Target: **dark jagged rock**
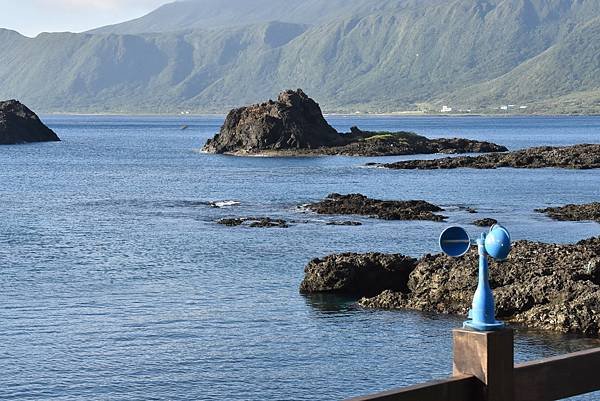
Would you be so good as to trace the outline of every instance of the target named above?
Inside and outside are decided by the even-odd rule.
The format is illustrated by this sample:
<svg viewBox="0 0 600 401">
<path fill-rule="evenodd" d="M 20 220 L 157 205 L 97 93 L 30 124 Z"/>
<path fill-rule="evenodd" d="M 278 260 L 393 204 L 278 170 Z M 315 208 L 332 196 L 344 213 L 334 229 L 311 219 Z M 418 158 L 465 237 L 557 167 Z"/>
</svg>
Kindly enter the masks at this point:
<svg viewBox="0 0 600 401">
<path fill-rule="evenodd" d="M 481 219 L 476 220 L 471 224 L 482 227 L 490 227 L 499 222 L 495 219 L 491 218 L 483 218 Z"/>
<path fill-rule="evenodd" d="M 490 283 L 495 292 L 497 316 L 508 321 L 520 322 L 531 327 L 583 334 L 600 338 L 600 236 L 571 245 L 544 244 L 527 241 L 518 241 L 513 244 L 513 249 L 506 262 L 491 262 L 490 267 Z M 360 304 L 365 307 L 390 309 L 407 308 L 435 312 L 467 315 L 477 283 L 477 251 L 473 248 L 464 257 L 456 259 L 443 255 L 427 255 L 421 258 L 410 275 L 406 291 L 389 289 L 374 297 L 361 299 Z"/>
<path fill-rule="evenodd" d="M 399 291 L 406 291 L 409 274 L 415 267 L 416 259 L 398 254 L 387 254 L 375 253 L 361 254 L 345 253 L 314 259 L 305 267 L 305 277 L 300 286 L 300 293 L 312 293 L 329 292 L 346 294 L 358 297 L 375 295 L 386 289 L 393 289 Z"/>
<path fill-rule="evenodd" d="M 288 228 L 289 226 L 286 221 L 282 219 L 261 218 L 250 222 L 250 227 L 255 228 Z"/>
<path fill-rule="evenodd" d="M 385 156 L 442 153 L 450 154 L 457 153 L 506 152 L 508 148 L 488 142 L 477 141 L 458 138 L 444 138 L 432 139 L 410 132 L 375 132 L 363 131 L 353 126 L 349 134 L 342 134 L 347 144 L 319 150 L 322 154 L 353 156 Z"/>
<path fill-rule="evenodd" d="M 273 219 L 269 217 L 244 217 L 240 218 L 227 218 L 221 219 L 216 223 L 230 227 L 235 227 L 239 226 L 246 225 L 252 228 L 288 228 L 289 226 L 285 220 L 281 219 Z"/>
<path fill-rule="evenodd" d="M 327 196 L 324 200 L 308 205 L 308 209 L 319 214 L 338 215 L 356 215 L 373 216 L 381 219 L 390 220 L 420 220 L 443 221 L 447 217 L 433 213 L 443 211 L 443 209 L 437 206 L 422 200 L 398 201 L 393 201 L 373 199 L 367 197 L 361 194 L 356 194 L 342 195 L 335 193 Z"/>
<path fill-rule="evenodd" d="M 537 147 L 506 153 L 493 153 L 477 156 L 466 156 L 452 157 L 430 160 L 413 160 L 382 164 L 368 164 L 394 169 L 447 169 L 464 168 L 491 169 L 503 167 L 520 168 L 544 168 L 549 167 L 575 169 L 589 169 L 600 168 L 600 144 L 581 144 L 567 147 Z"/>
<path fill-rule="evenodd" d="M 229 112 L 219 133 L 213 139 L 209 139 L 203 150 L 212 153 L 229 153 L 250 154 L 271 151 L 297 149 L 312 149 L 327 146 L 331 146 L 341 143 L 341 139 L 336 130 L 327 123 L 323 116 L 319 105 L 307 96 L 301 89 L 295 91 L 288 90 L 281 93 L 277 100 L 251 106 L 234 109 Z"/>
<path fill-rule="evenodd" d="M 207 141 L 203 149 L 204 152 L 240 155 L 271 155 L 275 156 L 326 155 L 373 156 L 418 154 L 447 153 L 496 152 L 508 151 L 505 147 L 491 143 L 457 138 L 430 139 L 410 132 L 369 132 L 353 127 L 350 133 L 342 134 L 329 125 L 323 116 L 319 105 L 299 89 L 295 91 L 288 90 L 281 93 L 277 100 L 235 109 L 228 114 L 219 133 Z"/>
<path fill-rule="evenodd" d="M 361 222 L 353 221 L 332 221 L 326 223 L 327 225 L 336 226 L 361 226 L 362 224 Z"/>
<path fill-rule="evenodd" d="M 0 144 L 14 144 L 35 142 L 61 141 L 51 129 L 44 125 L 36 114 L 17 100 L 9 100 L 7 101 L 0 101 Z"/>
<path fill-rule="evenodd" d="M 233 227 L 240 226 L 246 221 L 242 218 L 225 218 L 217 221 L 218 224 L 224 225 L 229 227 Z"/>
<path fill-rule="evenodd" d="M 542 209 L 536 209 L 537 212 L 544 213 L 555 220 L 570 221 L 584 221 L 588 220 L 595 221 L 600 223 L 600 202 L 594 202 L 589 204 L 571 204 L 559 207 L 553 207 Z"/>
</svg>

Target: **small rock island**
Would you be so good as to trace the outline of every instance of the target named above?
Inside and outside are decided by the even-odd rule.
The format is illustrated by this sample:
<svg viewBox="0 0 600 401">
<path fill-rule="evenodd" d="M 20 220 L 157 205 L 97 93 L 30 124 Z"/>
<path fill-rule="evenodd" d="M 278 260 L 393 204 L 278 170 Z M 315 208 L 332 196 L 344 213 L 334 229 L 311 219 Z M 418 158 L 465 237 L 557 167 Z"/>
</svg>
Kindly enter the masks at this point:
<svg viewBox="0 0 600 401">
<path fill-rule="evenodd" d="M 0 101 L 0 145 L 17 144 L 23 143 L 38 142 L 60 141 L 59 137 L 49 128 L 42 122 L 36 114 L 23 104 L 16 100 L 9 100 L 7 101 Z"/>
<path fill-rule="evenodd" d="M 440 222 L 446 220 L 447 217 L 434 213 L 444 211 L 441 207 L 432 204 L 422 200 L 408 200 L 404 201 L 371 199 L 364 195 L 360 194 L 351 194 L 345 195 L 334 193 L 329 195 L 324 199 L 318 202 L 307 205 L 308 209 L 318 214 L 331 215 L 359 215 L 373 217 L 385 220 L 427 220 Z"/>
<path fill-rule="evenodd" d="M 506 147 L 487 142 L 455 138 L 430 139 L 410 132 L 369 132 L 353 127 L 350 133 L 339 133 L 326 121 L 318 104 L 300 89 L 283 91 L 277 100 L 234 109 L 229 112 L 219 133 L 206 142 L 203 152 L 244 156 L 260 155 L 267 156 L 296 156 L 335 155 L 358 156 L 385 156 L 418 154 L 503 152 L 508 151 Z"/>
<path fill-rule="evenodd" d="M 289 228 L 288 222 L 282 219 L 276 219 L 268 217 L 240 217 L 236 218 L 224 218 L 217 221 L 217 224 L 223 225 L 229 227 L 237 227 L 246 226 L 252 228 Z"/>
</svg>

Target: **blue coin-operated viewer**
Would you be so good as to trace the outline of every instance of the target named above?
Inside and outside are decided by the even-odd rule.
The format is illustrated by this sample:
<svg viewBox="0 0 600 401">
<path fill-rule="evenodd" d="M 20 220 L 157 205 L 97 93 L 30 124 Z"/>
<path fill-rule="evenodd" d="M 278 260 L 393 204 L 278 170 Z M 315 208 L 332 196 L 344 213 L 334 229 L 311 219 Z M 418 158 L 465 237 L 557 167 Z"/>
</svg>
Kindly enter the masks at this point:
<svg viewBox="0 0 600 401">
<path fill-rule="evenodd" d="M 479 331 L 490 331 L 502 329 L 506 324 L 496 320 L 495 315 L 493 294 L 489 284 L 489 277 L 487 255 L 499 261 L 506 259 L 511 249 L 511 241 L 509 232 L 500 225 L 496 224 L 491 227 L 488 233 L 482 233 L 475 243 L 477 244 L 479 253 L 479 269 L 478 286 L 473 299 L 472 308 L 469 312 L 469 319 L 464 323 L 464 327 L 470 328 Z M 462 227 L 452 226 L 443 231 L 439 239 L 440 246 L 443 252 L 452 257 L 459 257 L 467 253 L 472 243 L 468 234 Z"/>
</svg>

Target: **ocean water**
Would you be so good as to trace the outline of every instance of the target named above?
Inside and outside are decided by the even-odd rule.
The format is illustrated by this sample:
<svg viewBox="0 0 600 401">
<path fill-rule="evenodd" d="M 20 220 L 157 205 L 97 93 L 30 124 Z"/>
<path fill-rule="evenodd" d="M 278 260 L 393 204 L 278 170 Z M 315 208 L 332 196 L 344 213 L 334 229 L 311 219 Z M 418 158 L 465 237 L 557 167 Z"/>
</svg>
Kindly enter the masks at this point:
<svg viewBox="0 0 600 401">
<path fill-rule="evenodd" d="M 444 377 L 451 372 L 451 332 L 465 318 L 404 311 L 374 311 L 357 309 L 350 300 L 329 296 L 303 296 L 297 293 L 305 265 L 311 258 L 337 252 L 398 252 L 416 256 L 437 251 L 437 236 L 449 223 L 463 224 L 474 236 L 481 230 L 469 224 L 474 218 L 494 217 L 508 227 L 514 238 L 567 243 L 600 234 L 600 224 L 589 222 L 555 222 L 532 210 L 547 206 L 600 200 L 600 173 L 596 170 L 496 170 L 396 171 L 364 167 L 365 162 L 398 160 L 406 157 L 239 158 L 198 153 L 205 140 L 217 132 L 223 117 L 172 117 L 44 116 L 44 120 L 63 138 L 63 142 L 0 147 L 0 367 L 0 400 L 335 400 Z M 329 122 L 342 131 L 353 125 L 372 130 L 412 130 L 433 137 L 457 136 L 494 141 L 514 149 L 545 144 L 600 143 L 600 117 L 329 117 Z M 355 192 L 386 199 L 424 199 L 447 208 L 448 223 L 381 221 L 356 217 L 365 225 L 357 227 L 326 226 L 326 222 L 337 218 L 307 214 L 299 205 L 320 199 L 332 192 Z M 598 340 L 518 329 L 516 343 L 516 360 L 525 361 L 600 345 Z M 294 221 L 289 229 L 230 228 L 214 224 L 220 217 L 271 216 Z M 207 202 L 237 201 L 216 209 Z M 477 208 L 479 215 L 465 213 L 464 206 Z M 577 398 L 584 400 L 599 399 L 599 394 Z"/>
</svg>

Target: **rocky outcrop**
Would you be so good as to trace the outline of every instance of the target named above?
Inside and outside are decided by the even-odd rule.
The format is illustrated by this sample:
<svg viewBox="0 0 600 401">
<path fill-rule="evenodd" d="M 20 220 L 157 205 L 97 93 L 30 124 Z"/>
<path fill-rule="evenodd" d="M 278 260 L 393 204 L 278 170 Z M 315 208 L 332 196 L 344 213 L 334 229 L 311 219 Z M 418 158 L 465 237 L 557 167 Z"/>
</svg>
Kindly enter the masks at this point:
<svg viewBox="0 0 600 401">
<path fill-rule="evenodd" d="M 277 100 L 235 109 L 228 114 L 219 133 L 207 141 L 202 151 L 210 153 L 241 155 L 267 155 L 278 156 L 323 155 L 374 156 L 418 154 L 447 153 L 496 152 L 507 151 L 505 147 L 487 142 L 455 138 L 430 139 L 410 132 L 369 132 L 353 127 L 350 133 L 339 133 L 327 123 L 318 104 L 301 90 L 288 90 L 281 93 Z"/>
<path fill-rule="evenodd" d="M 506 153 L 493 153 L 477 156 L 466 156 L 452 157 L 430 160 L 413 160 L 382 164 L 373 163 L 367 164 L 394 169 L 449 169 L 462 168 L 493 169 L 502 167 L 521 168 L 544 168 L 549 167 L 575 169 L 589 169 L 600 168 L 600 144 L 582 144 L 566 147 L 537 147 Z"/>
<path fill-rule="evenodd" d="M 331 222 L 327 222 L 326 225 L 335 226 L 361 226 L 362 224 L 361 222 L 353 221 L 329 221 Z"/>
<path fill-rule="evenodd" d="M 281 93 L 276 101 L 271 100 L 265 103 L 234 109 L 229 112 L 219 133 L 213 138 L 208 140 L 203 150 L 210 153 L 223 153 L 250 154 L 271 151 L 298 149 L 312 149 L 341 144 L 341 139 L 337 131 L 326 122 L 318 104 L 307 96 L 301 89 L 295 91 L 288 90 Z"/>
<path fill-rule="evenodd" d="M 600 202 L 595 202 L 588 204 L 571 204 L 559 207 L 553 207 L 542 209 L 536 209 L 537 212 L 544 213 L 555 220 L 568 221 L 584 221 L 588 220 L 600 223 Z"/>
<path fill-rule="evenodd" d="M 447 154 L 466 153 L 503 152 L 508 151 L 506 147 L 489 142 L 470 140 L 459 138 L 442 138 L 432 139 L 410 132 L 375 132 L 363 131 L 353 126 L 349 134 L 341 134 L 347 143 L 342 146 L 336 146 L 319 150 L 320 154 L 355 156 L 387 156 L 443 153 Z"/>
<path fill-rule="evenodd" d="M 407 291 L 407 283 L 409 275 L 416 265 L 416 259 L 398 254 L 385 254 L 377 253 L 359 254 L 345 253 L 314 259 L 305 267 L 305 277 L 300 286 L 300 293 L 315 293 L 328 292 L 352 295 L 358 297 L 375 295 L 386 289 L 392 289 L 398 291 Z"/>
<path fill-rule="evenodd" d="M 513 244 L 513 249 L 506 262 L 490 262 L 490 285 L 494 289 L 497 317 L 507 321 L 521 323 L 530 327 L 583 334 L 600 338 L 600 236 L 571 245 L 548 244 L 526 241 L 518 241 Z M 426 255 L 418 260 L 398 254 L 383 254 L 377 253 L 363 254 L 345 253 L 312 260 L 305 268 L 305 277 L 300 287 L 301 293 L 339 293 L 354 297 L 362 307 L 388 309 L 413 309 L 438 313 L 467 315 L 477 284 L 478 255 L 474 247 L 462 258 L 452 258 L 442 254 Z"/>
<path fill-rule="evenodd" d="M 481 219 L 475 220 L 472 224 L 477 226 L 484 227 L 490 227 L 499 222 L 495 219 L 491 218 L 483 218 Z"/>
<path fill-rule="evenodd" d="M 290 228 L 286 220 L 280 219 L 275 219 L 268 217 L 242 217 L 240 218 L 226 218 L 218 220 L 217 223 L 223 225 L 230 227 L 247 226 L 253 228 Z"/>
<path fill-rule="evenodd" d="M 520 240 L 513 244 L 513 250 L 505 262 L 491 262 L 490 267 L 490 282 L 495 294 L 498 318 L 514 322 L 519 322 L 531 327 L 579 333 L 600 338 L 600 236 L 571 245 L 546 244 Z M 364 307 L 391 309 L 405 308 L 435 312 L 467 315 L 477 283 L 477 253 L 474 248 L 462 258 L 455 259 L 444 255 L 427 255 L 420 259 L 408 279 L 406 291 L 389 289 L 374 297 L 361 299 L 359 303 Z"/>
<path fill-rule="evenodd" d="M 0 101 L 0 144 L 14 144 L 35 142 L 61 141 L 51 129 L 44 125 L 36 114 L 17 100 L 9 100 L 7 101 Z"/>
<path fill-rule="evenodd" d="M 421 220 L 444 221 L 447 217 L 433 213 L 443 211 L 442 208 L 422 200 L 397 201 L 373 199 L 361 194 L 355 194 L 343 195 L 334 193 L 327 196 L 324 200 L 307 205 L 308 209 L 319 214 L 338 215 L 363 215 L 388 220 Z"/>
</svg>

